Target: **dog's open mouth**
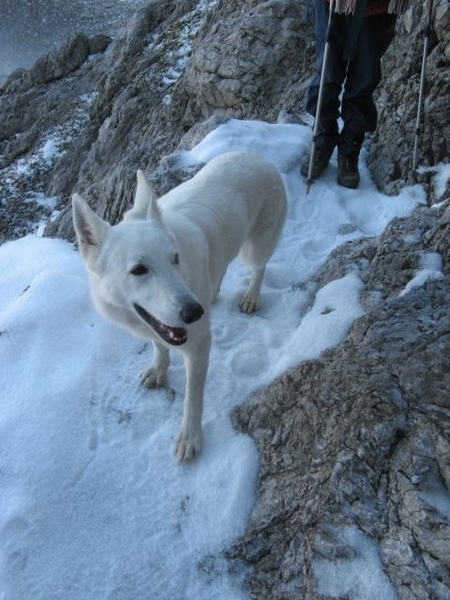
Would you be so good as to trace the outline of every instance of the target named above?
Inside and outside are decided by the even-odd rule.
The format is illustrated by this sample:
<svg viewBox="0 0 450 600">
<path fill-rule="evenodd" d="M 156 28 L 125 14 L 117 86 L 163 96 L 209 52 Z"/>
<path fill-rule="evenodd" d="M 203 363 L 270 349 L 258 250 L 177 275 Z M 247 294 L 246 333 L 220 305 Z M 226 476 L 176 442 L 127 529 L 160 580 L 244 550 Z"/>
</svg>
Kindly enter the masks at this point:
<svg viewBox="0 0 450 600">
<path fill-rule="evenodd" d="M 177 327 L 171 327 L 163 323 L 150 314 L 142 307 L 134 302 L 133 306 L 140 317 L 166 342 L 172 345 L 183 345 L 187 340 L 187 333 L 186 329 Z"/>
</svg>

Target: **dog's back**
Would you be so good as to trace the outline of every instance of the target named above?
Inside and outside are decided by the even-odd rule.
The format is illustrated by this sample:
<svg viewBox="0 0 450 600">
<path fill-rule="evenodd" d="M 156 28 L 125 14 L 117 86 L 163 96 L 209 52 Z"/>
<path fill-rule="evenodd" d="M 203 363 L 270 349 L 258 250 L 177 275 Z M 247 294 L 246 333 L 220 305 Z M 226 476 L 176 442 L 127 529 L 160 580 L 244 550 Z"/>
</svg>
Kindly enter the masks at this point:
<svg viewBox="0 0 450 600">
<path fill-rule="evenodd" d="M 229 263 L 239 253 L 241 258 L 251 269 L 264 267 L 273 252 L 280 235 L 286 214 L 286 196 L 284 184 L 278 171 L 270 162 L 254 154 L 246 152 L 232 152 L 218 156 L 199 171 L 195 177 L 179 186 L 158 200 L 164 225 L 178 238 L 185 235 L 188 221 L 191 225 L 198 228 L 198 235 L 206 238 L 209 252 L 210 274 L 214 297 L 218 293 L 221 282 Z"/>
</svg>

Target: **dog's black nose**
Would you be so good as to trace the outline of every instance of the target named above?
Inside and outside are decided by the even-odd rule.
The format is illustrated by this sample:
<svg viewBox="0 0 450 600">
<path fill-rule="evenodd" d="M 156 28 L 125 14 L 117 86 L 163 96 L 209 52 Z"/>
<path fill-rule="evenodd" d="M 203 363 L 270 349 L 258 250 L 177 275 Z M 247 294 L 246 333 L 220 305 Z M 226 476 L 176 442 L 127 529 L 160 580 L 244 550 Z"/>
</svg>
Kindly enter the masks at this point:
<svg viewBox="0 0 450 600">
<path fill-rule="evenodd" d="M 194 322 L 200 319 L 204 312 L 203 308 L 199 303 L 195 302 L 187 302 L 183 307 L 181 311 L 180 310 L 180 315 L 184 323 L 189 324 Z"/>
</svg>

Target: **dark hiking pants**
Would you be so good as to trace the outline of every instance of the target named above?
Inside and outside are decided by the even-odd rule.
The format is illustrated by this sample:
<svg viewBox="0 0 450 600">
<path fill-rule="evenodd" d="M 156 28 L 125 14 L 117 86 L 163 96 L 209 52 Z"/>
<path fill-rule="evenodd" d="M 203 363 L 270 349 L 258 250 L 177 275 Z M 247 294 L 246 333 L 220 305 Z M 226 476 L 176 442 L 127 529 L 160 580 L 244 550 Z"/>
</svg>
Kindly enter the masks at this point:
<svg viewBox="0 0 450 600">
<path fill-rule="evenodd" d="M 325 133 L 317 139 L 318 146 L 322 145 L 320 137 L 327 142 L 327 136 L 331 144 L 336 145 L 338 138 L 337 118 L 341 117 L 344 123 L 339 149 L 346 153 L 345 138 L 350 138 L 362 141 L 365 133 L 374 131 L 377 124 L 377 112 L 373 97 L 373 93 L 381 79 L 381 58 L 387 49 L 394 35 L 396 16 L 385 13 L 363 18 L 355 52 L 354 60 L 347 62 L 343 56 L 352 17 L 334 13 L 332 17 L 329 41 L 330 41 L 321 112 L 319 133 Z M 315 117 L 328 22 L 329 8 L 325 0 L 314 0 L 315 16 L 315 30 L 317 61 L 317 72 L 310 85 L 306 107 L 307 112 Z"/>
</svg>

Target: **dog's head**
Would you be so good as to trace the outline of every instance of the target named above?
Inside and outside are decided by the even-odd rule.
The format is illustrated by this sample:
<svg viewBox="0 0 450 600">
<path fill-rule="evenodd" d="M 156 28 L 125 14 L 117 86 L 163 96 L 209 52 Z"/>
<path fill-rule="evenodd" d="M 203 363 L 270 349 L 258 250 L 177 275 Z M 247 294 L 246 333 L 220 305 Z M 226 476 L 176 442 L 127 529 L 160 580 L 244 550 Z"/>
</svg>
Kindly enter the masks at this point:
<svg viewBox="0 0 450 600">
<path fill-rule="evenodd" d="M 85 201 L 76 193 L 72 198 L 74 224 L 81 255 L 90 273 L 92 297 L 97 308 L 103 315 L 141 336 L 157 338 L 171 345 L 182 345 L 188 340 L 188 326 L 201 318 L 203 309 L 182 278 L 180 268 L 180 258 L 175 241 L 163 225 L 155 193 L 142 172 L 138 170 L 138 181 L 133 208 L 126 213 L 122 222 L 112 226 L 93 212 Z"/>
</svg>

